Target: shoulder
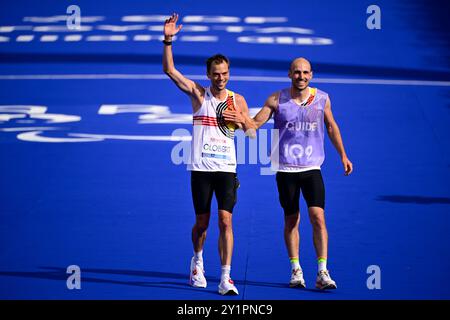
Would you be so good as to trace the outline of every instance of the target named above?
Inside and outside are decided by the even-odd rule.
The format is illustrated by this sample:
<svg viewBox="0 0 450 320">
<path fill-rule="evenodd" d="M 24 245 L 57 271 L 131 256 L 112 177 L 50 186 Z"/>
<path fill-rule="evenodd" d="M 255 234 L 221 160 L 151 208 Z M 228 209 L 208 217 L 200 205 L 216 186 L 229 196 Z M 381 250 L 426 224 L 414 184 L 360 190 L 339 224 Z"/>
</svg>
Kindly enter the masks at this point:
<svg viewBox="0 0 450 320">
<path fill-rule="evenodd" d="M 210 99 L 212 95 L 211 94 L 209 87 L 203 87 L 202 85 L 198 84 L 197 88 L 200 93 L 201 93 L 205 100 L 206 99 Z"/>
<path fill-rule="evenodd" d="M 316 93 L 319 98 L 323 98 L 325 100 L 329 100 L 329 96 L 327 92 L 324 91 L 317 88 L 313 88 L 316 90 Z"/>
<path fill-rule="evenodd" d="M 246 106 L 247 104 L 246 99 L 241 95 L 236 93 L 234 94 L 236 103 L 241 106 Z"/>
<path fill-rule="evenodd" d="M 328 95 L 328 93 L 318 88 L 314 87 L 312 88 L 316 90 L 318 94 L 324 95 Z"/>
<path fill-rule="evenodd" d="M 279 104 L 280 98 L 283 94 L 283 91 L 286 89 L 283 89 L 272 93 L 267 99 L 265 104 L 273 109 L 277 109 Z"/>
<path fill-rule="evenodd" d="M 234 93 L 235 99 L 238 101 L 245 101 L 245 100 L 244 96 L 241 95 L 235 92 Z"/>
<path fill-rule="evenodd" d="M 246 101 L 244 97 L 242 95 L 235 93 L 234 95 L 235 99 L 235 103 L 240 110 L 244 111 L 248 110 L 248 106 Z"/>
<path fill-rule="evenodd" d="M 328 107 L 330 103 L 330 99 L 328 93 L 324 91 L 317 88 L 313 88 L 311 89 L 315 90 L 316 100 L 320 102 L 326 107 Z"/>
<path fill-rule="evenodd" d="M 283 90 L 278 90 L 280 91 L 273 92 L 272 95 L 271 93 L 267 99 L 269 101 L 278 101 L 281 95 Z"/>
</svg>

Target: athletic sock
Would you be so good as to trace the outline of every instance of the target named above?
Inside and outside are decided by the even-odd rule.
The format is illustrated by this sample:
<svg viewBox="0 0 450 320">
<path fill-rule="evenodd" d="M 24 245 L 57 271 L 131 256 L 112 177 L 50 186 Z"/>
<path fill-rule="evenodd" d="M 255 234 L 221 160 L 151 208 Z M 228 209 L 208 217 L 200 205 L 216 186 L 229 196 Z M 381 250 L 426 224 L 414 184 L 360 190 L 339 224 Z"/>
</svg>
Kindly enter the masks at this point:
<svg viewBox="0 0 450 320">
<path fill-rule="evenodd" d="M 318 258 L 318 272 L 322 271 L 326 271 L 327 269 L 327 259 L 325 258 Z"/>
<path fill-rule="evenodd" d="M 300 269 L 301 271 L 301 267 L 299 263 L 299 258 L 290 258 L 291 268 L 293 270 Z"/>
<path fill-rule="evenodd" d="M 229 265 L 222 265 L 221 270 L 221 281 L 231 278 L 230 277 L 231 266 Z"/>
<path fill-rule="evenodd" d="M 203 250 L 202 250 L 198 252 L 195 252 L 194 250 L 194 261 L 197 262 L 203 262 L 203 258 L 202 256 Z"/>
</svg>

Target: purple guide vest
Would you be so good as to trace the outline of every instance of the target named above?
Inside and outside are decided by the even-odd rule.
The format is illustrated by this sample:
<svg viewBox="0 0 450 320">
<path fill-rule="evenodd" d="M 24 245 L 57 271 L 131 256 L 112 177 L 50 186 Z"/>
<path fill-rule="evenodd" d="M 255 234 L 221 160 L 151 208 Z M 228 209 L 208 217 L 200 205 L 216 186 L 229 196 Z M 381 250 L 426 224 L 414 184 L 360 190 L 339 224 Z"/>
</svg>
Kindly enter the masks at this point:
<svg viewBox="0 0 450 320">
<path fill-rule="evenodd" d="M 324 92 L 315 88 L 310 88 L 310 95 L 307 101 L 304 105 L 300 105 L 292 100 L 289 87 L 280 91 L 279 104 L 277 109 L 274 114 L 274 128 L 279 130 L 279 142 L 278 147 L 273 150 L 279 154 L 279 166 L 299 167 L 321 166 L 325 158 L 324 149 L 324 109 L 328 95 Z"/>
</svg>

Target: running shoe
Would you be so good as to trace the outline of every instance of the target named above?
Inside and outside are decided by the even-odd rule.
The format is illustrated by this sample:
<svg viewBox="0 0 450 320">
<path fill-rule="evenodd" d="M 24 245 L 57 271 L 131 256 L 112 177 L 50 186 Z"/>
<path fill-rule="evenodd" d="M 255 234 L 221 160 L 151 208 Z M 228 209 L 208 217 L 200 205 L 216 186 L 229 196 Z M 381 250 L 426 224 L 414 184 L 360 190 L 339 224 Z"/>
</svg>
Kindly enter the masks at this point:
<svg viewBox="0 0 450 320">
<path fill-rule="evenodd" d="M 328 289 L 336 289 L 337 287 L 335 281 L 334 282 L 331 278 L 328 270 L 323 270 L 318 273 L 316 281 L 316 288 L 323 290 Z"/>
<path fill-rule="evenodd" d="M 204 288 L 207 286 L 207 282 L 204 273 L 203 263 L 200 261 L 195 261 L 194 256 L 191 260 L 190 271 L 190 278 L 189 282 L 191 286 L 196 287 Z"/>
<path fill-rule="evenodd" d="M 296 269 L 292 270 L 291 278 L 289 284 L 290 287 L 293 287 L 306 288 L 305 281 L 303 275 L 302 269 Z"/>
<path fill-rule="evenodd" d="M 218 287 L 220 295 L 237 295 L 239 294 L 237 289 L 234 284 L 233 280 L 229 278 L 222 279 Z"/>
</svg>

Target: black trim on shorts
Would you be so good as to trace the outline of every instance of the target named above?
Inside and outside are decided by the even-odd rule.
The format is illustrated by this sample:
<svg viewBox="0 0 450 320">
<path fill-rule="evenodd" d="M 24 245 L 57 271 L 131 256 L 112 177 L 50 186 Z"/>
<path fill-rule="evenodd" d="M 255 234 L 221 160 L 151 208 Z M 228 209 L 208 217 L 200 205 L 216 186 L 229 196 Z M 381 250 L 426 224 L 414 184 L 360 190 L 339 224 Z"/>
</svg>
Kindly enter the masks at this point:
<svg viewBox="0 0 450 320">
<path fill-rule="evenodd" d="M 323 179 L 320 170 L 315 169 L 303 172 L 277 172 L 276 177 L 280 203 L 284 210 L 285 215 L 291 215 L 299 212 L 299 205 L 300 193 L 303 192 L 303 196 L 306 202 L 308 207 L 316 206 L 325 209 L 325 189 Z"/>
<path fill-rule="evenodd" d="M 194 171 L 191 171 L 191 189 L 193 202 L 196 215 L 210 213 L 211 209 L 211 204 L 213 193 L 215 193 L 219 210 L 225 210 L 232 213 L 237 200 L 237 190 L 239 186 L 239 182 L 236 173 L 224 172 Z"/>
</svg>

